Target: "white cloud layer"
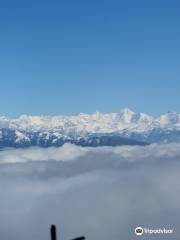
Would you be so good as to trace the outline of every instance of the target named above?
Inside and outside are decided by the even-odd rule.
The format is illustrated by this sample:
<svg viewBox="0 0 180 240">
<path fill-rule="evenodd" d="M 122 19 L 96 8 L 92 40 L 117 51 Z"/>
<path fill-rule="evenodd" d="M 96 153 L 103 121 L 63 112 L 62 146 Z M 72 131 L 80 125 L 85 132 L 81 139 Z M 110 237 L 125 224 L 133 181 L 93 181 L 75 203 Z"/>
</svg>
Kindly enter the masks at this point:
<svg viewBox="0 0 180 240">
<path fill-rule="evenodd" d="M 69 161 L 76 160 L 82 157 L 86 160 L 86 156 L 93 155 L 110 156 L 122 161 L 134 162 L 135 161 L 144 161 L 147 159 L 151 159 L 151 161 L 157 160 L 159 159 L 164 160 L 162 159 L 172 158 L 176 157 L 180 155 L 180 143 L 171 143 L 169 144 L 153 144 L 146 146 L 130 146 L 108 147 L 98 147 L 94 148 L 88 147 L 82 147 L 70 144 L 66 144 L 61 147 L 57 148 L 56 147 L 42 148 L 35 147 L 24 149 L 7 149 L 3 151 L 0 151 L 0 163 L 11 163 L 35 161 L 48 161 L 52 160 L 57 161 Z"/>
<path fill-rule="evenodd" d="M 171 236 L 142 237 L 141 239 L 172 239 L 176 240 L 180 234 L 179 226 L 180 218 L 180 177 L 179 173 L 180 165 L 180 144 L 175 144 L 153 145 L 142 147 L 135 146 L 92 148 L 83 148 L 67 144 L 60 148 L 55 148 L 43 149 L 39 148 L 19 149 L 8 149 L 0 152 L 0 239 L 7 240 L 11 239 L 16 240 L 22 239 L 29 240 L 49 240 L 49 228 L 50 224 L 55 223 L 58 227 L 58 240 L 67 240 L 80 235 L 84 235 L 90 240 L 121 240 L 137 239 L 133 233 L 135 226 L 154 228 L 162 227 L 175 228 L 175 233 Z"/>
</svg>

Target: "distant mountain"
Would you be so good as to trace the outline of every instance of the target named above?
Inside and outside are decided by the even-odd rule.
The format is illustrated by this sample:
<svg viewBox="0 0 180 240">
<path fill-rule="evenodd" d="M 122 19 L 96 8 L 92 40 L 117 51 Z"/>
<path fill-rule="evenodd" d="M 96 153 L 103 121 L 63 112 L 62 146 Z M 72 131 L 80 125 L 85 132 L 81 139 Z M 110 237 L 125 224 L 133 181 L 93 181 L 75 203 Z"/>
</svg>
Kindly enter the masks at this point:
<svg viewBox="0 0 180 240">
<path fill-rule="evenodd" d="M 4 117 L 0 117 L 0 147 L 16 147 L 39 146 L 45 147 L 54 146 L 60 146 L 67 142 L 83 146 L 93 146 L 91 147 L 102 146 L 133 145 L 143 145 L 147 143 L 166 142 L 180 142 L 180 114 L 173 112 L 169 112 L 157 118 L 148 115 L 144 113 L 136 113 L 128 109 L 125 109 L 116 113 L 104 113 L 96 112 L 93 114 L 86 114 L 80 113 L 79 115 L 71 116 L 28 116 L 24 115 L 16 119 L 11 119 Z"/>
</svg>

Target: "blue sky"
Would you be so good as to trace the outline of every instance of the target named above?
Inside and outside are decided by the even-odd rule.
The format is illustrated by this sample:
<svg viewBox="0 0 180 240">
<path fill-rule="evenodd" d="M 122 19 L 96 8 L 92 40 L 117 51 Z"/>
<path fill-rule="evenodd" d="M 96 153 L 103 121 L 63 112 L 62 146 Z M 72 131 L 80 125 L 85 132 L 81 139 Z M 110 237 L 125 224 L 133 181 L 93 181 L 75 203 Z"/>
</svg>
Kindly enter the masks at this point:
<svg viewBox="0 0 180 240">
<path fill-rule="evenodd" d="M 118 111 L 126 106 L 136 111 L 143 111 L 155 115 L 171 110 L 180 112 L 180 13 L 180 1 L 171 0 L 153 0 L 149 1 L 139 0 L 110 1 L 96 0 L 87 1 L 81 0 L 58 1 L 36 0 L 27 1 L 21 0 L 2 0 L 0 8 L 0 87 L 1 91 L 0 106 L 0 115 L 17 116 L 24 114 L 73 114 L 84 112 L 90 113 L 98 110 L 103 112 Z"/>
</svg>

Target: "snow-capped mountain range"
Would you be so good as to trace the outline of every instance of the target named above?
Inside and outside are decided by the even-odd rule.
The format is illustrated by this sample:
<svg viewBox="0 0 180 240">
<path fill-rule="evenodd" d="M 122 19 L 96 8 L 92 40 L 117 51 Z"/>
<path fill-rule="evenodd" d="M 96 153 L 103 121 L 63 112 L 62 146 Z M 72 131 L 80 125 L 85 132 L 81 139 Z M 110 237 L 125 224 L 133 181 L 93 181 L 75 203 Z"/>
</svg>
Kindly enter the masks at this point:
<svg viewBox="0 0 180 240">
<path fill-rule="evenodd" d="M 39 146 L 47 147 L 50 146 L 60 146 L 65 143 L 68 142 L 84 146 L 103 146 L 110 145 L 110 146 L 126 144 L 141 144 L 159 142 L 180 142 L 180 114 L 173 112 L 169 112 L 156 118 L 143 113 L 136 113 L 128 109 L 123 109 L 122 111 L 114 113 L 104 113 L 96 112 L 92 114 L 88 114 L 80 113 L 79 115 L 69 116 L 31 116 L 23 115 L 16 119 L 12 119 L 4 117 L 0 117 L 0 147 L 16 147 Z"/>
</svg>

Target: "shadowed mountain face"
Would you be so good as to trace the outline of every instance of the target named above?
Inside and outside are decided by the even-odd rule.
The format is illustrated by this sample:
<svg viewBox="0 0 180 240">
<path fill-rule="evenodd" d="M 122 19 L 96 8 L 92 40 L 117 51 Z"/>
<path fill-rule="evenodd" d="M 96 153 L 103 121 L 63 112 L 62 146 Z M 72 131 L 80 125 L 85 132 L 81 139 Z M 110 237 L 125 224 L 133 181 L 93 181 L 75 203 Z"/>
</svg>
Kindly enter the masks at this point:
<svg viewBox="0 0 180 240">
<path fill-rule="evenodd" d="M 170 112 L 161 116 L 158 119 L 143 113 L 135 113 L 127 109 L 126 109 L 118 113 L 110 113 L 104 114 L 97 112 L 91 115 L 81 114 L 74 116 L 56 116 L 52 117 L 34 116 L 22 116 L 17 119 L 8 119 L 4 117 L 0 117 L 0 147 L 17 147 L 38 146 L 45 147 L 56 146 L 61 146 L 65 143 L 71 143 L 82 146 L 92 146 L 90 147 L 105 146 L 132 145 L 143 145 L 146 143 L 169 142 L 180 142 L 180 114 Z"/>
<path fill-rule="evenodd" d="M 82 146 L 96 147 L 101 146 L 110 146 L 131 145 L 146 145 L 146 143 L 142 141 L 139 141 L 135 139 L 130 139 L 126 137 L 124 137 L 116 133 L 112 134 L 89 134 L 83 137 L 84 136 L 77 136 L 79 137 L 74 136 L 68 137 L 67 136 L 57 137 L 53 133 L 49 132 L 44 133 L 40 132 L 21 132 L 25 137 L 22 138 L 17 141 L 17 133 L 15 130 L 9 129 L 2 129 L 1 132 L 0 146 L 1 148 L 6 147 L 19 147 L 17 148 L 34 146 L 45 147 L 49 147 L 54 146 L 56 147 L 61 146 L 66 143 L 69 143 Z"/>
</svg>

